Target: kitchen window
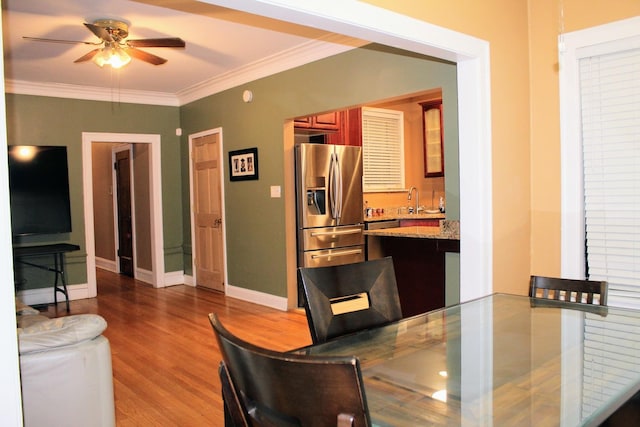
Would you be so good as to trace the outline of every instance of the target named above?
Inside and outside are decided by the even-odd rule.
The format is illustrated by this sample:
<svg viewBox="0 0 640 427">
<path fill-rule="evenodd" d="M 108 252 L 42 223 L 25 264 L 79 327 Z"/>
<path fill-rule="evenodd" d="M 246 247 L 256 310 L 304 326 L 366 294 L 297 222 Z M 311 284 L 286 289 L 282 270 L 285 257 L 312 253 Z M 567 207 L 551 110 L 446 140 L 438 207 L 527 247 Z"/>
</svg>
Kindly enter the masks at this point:
<svg viewBox="0 0 640 427">
<path fill-rule="evenodd" d="M 363 158 L 363 192 L 405 191 L 404 166 L 404 112 L 385 109 L 362 107 L 362 136 Z"/>
</svg>

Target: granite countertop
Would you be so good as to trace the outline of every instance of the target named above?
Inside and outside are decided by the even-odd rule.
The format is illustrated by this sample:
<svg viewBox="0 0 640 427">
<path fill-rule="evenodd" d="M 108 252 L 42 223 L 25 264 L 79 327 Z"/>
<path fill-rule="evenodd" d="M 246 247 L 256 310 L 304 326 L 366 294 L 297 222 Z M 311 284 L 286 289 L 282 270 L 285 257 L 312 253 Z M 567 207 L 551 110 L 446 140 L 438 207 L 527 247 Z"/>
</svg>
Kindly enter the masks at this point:
<svg viewBox="0 0 640 427">
<path fill-rule="evenodd" d="M 440 227 L 428 226 L 411 226 L 388 228 L 373 230 L 364 230 L 365 235 L 385 237 L 396 237 L 415 238 L 430 239 L 453 240 L 460 240 L 459 229 L 459 221 L 451 221 L 443 220 Z"/>
</svg>

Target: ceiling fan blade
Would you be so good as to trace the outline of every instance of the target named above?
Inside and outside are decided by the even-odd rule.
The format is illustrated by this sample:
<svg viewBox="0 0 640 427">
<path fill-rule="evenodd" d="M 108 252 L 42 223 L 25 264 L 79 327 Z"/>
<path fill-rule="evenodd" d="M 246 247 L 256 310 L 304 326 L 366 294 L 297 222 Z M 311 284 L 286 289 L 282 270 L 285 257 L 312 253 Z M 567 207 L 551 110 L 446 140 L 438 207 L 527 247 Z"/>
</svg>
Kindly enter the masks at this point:
<svg viewBox="0 0 640 427">
<path fill-rule="evenodd" d="M 149 39 L 127 40 L 126 43 L 128 46 L 137 48 L 158 47 L 184 48 L 186 44 L 181 38 L 152 38 L 154 39 Z"/>
<path fill-rule="evenodd" d="M 147 62 L 154 65 L 159 65 L 164 64 L 167 60 L 158 56 L 149 53 L 135 48 L 130 48 L 125 50 L 131 57 Z"/>
<path fill-rule="evenodd" d="M 74 63 L 85 62 L 90 60 L 101 50 L 99 49 L 94 49 L 81 57 L 75 60 Z"/>
<path fill-rule="evenodd" d="M 104 28 L 103 27 L 88 23 L 84 23 L 85 26 L 95 35 L 99 38 L 105 41 L 109 42 L 113 42 L 114 40 L 110 33 Z"/>
<path fill-rule="evenodd" d="M 103 43 L 99 42 L 92 42 L 82 41 L 68 40 L 56 39 L 42 38 L 23 36 L 23 40 L 24 39 L 31 41 L 48 42 L 52 43 L 71 44 L 78 44 L 95 45 L 99 45 Z"/>
</svg>

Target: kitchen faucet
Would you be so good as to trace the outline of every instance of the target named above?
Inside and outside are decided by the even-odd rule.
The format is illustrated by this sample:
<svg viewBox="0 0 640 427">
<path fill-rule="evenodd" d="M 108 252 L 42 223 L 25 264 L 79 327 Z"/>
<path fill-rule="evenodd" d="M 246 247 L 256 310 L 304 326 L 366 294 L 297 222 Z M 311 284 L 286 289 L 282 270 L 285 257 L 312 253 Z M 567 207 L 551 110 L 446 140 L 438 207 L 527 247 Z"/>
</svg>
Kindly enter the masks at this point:
<svg viewBox="0 0 640 427">
<path fill-rule="evenodd" d="M 408 197 L 407 200 L 412 200 L 412 193 L 415 189 L 415 208 L 414 213 L 417 214 L 419 213 L 419 193 L 418 189 L 414 186 L 413 186 L 409 189 L 408 193 Z"/>
</svg>

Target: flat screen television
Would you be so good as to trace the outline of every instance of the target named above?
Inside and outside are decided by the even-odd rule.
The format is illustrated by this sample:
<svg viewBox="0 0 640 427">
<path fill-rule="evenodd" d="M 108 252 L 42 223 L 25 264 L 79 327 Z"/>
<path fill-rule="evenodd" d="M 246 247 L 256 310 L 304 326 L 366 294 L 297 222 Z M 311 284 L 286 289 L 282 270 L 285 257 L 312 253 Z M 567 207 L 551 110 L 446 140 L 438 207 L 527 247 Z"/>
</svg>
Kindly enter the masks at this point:
<svg viewBox="0 0 640 427">
<path fill-rule="evenodd" d="M 19 236 L 39 234 L 54 234 L 71 232 L 71 221 L 67 153 L 66 146 L 8 146 L 8 160 L 12 233 L 14 237 Z"/>
</svg>

